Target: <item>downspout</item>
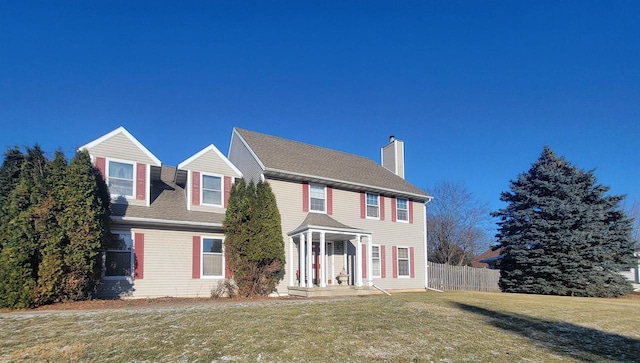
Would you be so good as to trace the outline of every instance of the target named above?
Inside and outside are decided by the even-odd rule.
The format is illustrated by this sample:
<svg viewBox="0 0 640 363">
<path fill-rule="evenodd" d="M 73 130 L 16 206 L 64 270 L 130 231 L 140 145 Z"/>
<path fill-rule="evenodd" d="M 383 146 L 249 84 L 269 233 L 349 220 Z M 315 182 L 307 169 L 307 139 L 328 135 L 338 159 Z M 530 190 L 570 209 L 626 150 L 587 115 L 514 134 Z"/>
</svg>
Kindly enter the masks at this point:
<svg viewBox="0 0 640 363">
<path fill-rule="evenodd" d="M 424 217 L 423 221 L 424 225 L 424 252 L 425 270 L 424 277 L 425 275 L 425 280 L 424 284 L 425 290 L 431 290 L 439 292 L 443 292 L 444 291 L 429 287 L 429 269 L 428 254 L 427 249 L 428 251 L 427 226 L 427 212 L 426 208 L 428 203 L 430 203 L 433 199 L 433 197 L 429 197 L 423 206 L 424 213 Z"/>
</svg>

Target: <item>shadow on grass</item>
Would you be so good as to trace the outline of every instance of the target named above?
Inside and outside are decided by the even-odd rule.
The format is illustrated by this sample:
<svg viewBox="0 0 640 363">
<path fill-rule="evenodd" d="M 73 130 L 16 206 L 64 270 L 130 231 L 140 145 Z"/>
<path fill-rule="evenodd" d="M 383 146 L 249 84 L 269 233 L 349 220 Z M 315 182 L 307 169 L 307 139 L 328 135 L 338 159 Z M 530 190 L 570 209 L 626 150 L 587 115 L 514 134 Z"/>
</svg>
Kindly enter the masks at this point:
<svg viewBox="0 0 640 363">
<path fill-rule="evenodd" d="M 515 333 L 532 340 L 533 344 L 557 354 L 586 362 L 600 362 L 604 361 L 627 362 L 640 362 L 640 340 L 612 333 L 602 331 L 565 322 L 548 320 L 514 313 L 504 313 L 462 303 L 455 303 L 456 306 L 463 310 L 487 317 L 489 324 L 504 330 Z"/>
</svg>

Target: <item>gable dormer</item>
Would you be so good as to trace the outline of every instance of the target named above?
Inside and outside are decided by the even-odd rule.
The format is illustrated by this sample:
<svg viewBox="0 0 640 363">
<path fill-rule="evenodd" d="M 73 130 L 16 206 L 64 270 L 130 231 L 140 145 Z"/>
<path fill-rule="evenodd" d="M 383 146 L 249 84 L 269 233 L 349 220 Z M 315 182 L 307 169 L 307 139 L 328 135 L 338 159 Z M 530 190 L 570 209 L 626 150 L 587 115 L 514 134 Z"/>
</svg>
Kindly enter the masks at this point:
<svg viewBox="0 0 640 363">
<path fill-rule="evenodd" d="M 242 173 L 212 144 L 211 144 L 178 165 L 176 170 L 175 183 L 184 188 L 186 192 L 187 210 L 202 211 L 223 212 L 227 205 L 231 187 L 235 178 L 242 178 Z"/>
<path fill-rule="evenodd" d="M 101 172 L 110 190 L 112 203 L 148 206 L 150 205 L 150 187 L 153 180 L 160 180 L 161 161 L 156 157 L 123 127 L 120 127 L 79 148 L 88 150 L 94 164 Z"/>
</svg>

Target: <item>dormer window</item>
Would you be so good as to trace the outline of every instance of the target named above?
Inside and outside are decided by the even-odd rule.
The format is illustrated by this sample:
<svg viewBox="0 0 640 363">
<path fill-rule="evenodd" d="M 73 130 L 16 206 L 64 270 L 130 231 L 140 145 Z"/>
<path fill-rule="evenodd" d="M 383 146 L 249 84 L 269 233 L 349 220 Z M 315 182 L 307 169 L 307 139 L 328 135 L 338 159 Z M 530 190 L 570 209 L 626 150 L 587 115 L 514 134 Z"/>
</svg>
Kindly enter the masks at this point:
<svg viewBox="0 0 640 363">
<path fill-rule="evenodd" d="M 120 162 L 109 160 L 108 167 L 108 185 L 111 195 L 134 197 L 134 163 Z"/>
<path fill-rule="evenodd" d="M 202 203 L 204 205 L 215 205 L 217 206 L 222 205 L 222 186 L 221 177 L 209 175 L 202 175 L 202 189 L 201 187 Z"/>
<path fill-rule="evenodd" d="M 377 194 L 367 193 L 366 196 L 366 214 L 367 218 L 379 218 L 380 214 L 379 213 L 379 195 Z"/>
<path fill-rule="evenodd" d="M 406 199 L 399 198 L 397 199 L 396 200 L 396 217 L 397 221 L 409 222 L 408 200 Z"/>
<path fill-rule="evenodd" d="M 326 189 L 324 185 L 314 184 L 309 184 L 310 211 L 317 212 L 326 212 Z"/>
</svg>

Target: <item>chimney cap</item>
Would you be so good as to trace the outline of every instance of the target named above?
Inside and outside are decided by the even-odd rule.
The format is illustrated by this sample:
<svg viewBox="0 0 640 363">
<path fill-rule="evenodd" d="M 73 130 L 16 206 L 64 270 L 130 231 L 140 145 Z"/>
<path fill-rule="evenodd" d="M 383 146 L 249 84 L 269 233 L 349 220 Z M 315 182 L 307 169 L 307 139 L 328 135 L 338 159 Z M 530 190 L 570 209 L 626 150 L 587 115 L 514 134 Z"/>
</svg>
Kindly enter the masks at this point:
<svg viewBox="0 0 640 363">
<path fill-rule="evenodd" d="M 395 141 L 395 137 L 394 135 L 390 135 L 389 138 L 389 142 L 391 142 Z"/>
</svg>

